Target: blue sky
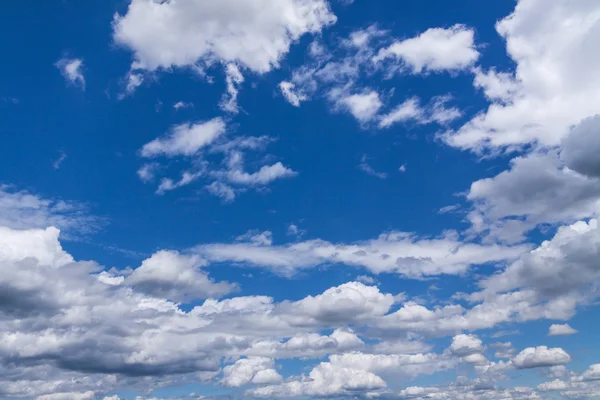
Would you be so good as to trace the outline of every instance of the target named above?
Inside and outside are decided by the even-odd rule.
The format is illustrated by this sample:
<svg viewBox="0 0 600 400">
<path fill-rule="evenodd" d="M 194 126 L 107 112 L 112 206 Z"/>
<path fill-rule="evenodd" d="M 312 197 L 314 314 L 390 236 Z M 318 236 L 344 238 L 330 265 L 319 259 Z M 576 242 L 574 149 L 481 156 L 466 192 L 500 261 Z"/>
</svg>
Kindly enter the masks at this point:
<svg viewBox="0 0 600 400">
<path fill-rule="evenodd" d="M 3 30 L 0 99 L 0 324 L 0 398 L 50 400 L 325 398 L 432 399 L 590 399 L 600 396 L 600 355 L 597 340 L 599 266 L 600 152 L 600 64 L 594 44 L 600 39 L 600 4 L 587 0 L 416 1 L 316 0 L 134 0 L 87 2 L 61 1 L 6 5 L 0 14 Z"/>
</svg>

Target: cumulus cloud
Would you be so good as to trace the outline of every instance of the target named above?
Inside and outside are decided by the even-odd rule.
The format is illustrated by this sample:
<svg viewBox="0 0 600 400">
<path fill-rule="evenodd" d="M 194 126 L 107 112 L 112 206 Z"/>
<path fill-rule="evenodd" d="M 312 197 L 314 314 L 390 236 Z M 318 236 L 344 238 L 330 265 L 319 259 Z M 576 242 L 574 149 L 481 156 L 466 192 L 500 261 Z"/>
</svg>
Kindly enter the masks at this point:
<svg viewBox="0 0 600 400">
<path fill-rule="evenodd" d="M 578 331 L 574 329 L 567 324 L 552 324 L 549 329 L 549 331 L 548 335 L 551 336 L 565 336 L 572 335 L 578 333 Z"/>
<path fill-rule="evenodd" d="M 517 369 L 525 369 L 543 367 L 547 367 L 566 364 L 571 362 L 571 357 L 562 348 L 549 348 L 545 346 L 540 346 L 533 348 L 527 348 L 522 351 L 515 357 L 511 360 Z"/>
<path fill-rule="evenodd" d="M 223 370 L 223 377 L 221 382 L 224 386 L 233 387 L 240 387 L 251 383 L 258 384 L 274 384 L 282 381 L 282 377 L 273 369 L 274 363 L 272 359 L 260 357 L 254 357 L 237 360 L 233 365 L 226 366 Z"/>
<path fill-rule="evenodd" d="M 570 223 L 596 215 L 600 207 L 600 180 L 592 179 L 565 168 L 555 151 L 544 153 L 537 152 L 511 160 L 511 168 L 492 178 L 481 179 L 473 183 L 467 195 L 467 199 L 474 203 L 474 209 L 466 216 L 472 225 L 472 232 L 485 234 L 498 241 L 517 242 L 524 239 L 524 234 L 542 224 Z"/>
<path fill-rule="evenodd" d="M 577 303 L 591 300 L 597 296 L 593 288 L 594 284 L 600 280 L 600 270 L 596 261 L 599 256 L 598 252 L 600 248 L 600 233 L 597 220 L 586 222 L 581 221 L 569 226 L 560 227 L 552 239 L 544 242 L 536 249 L 524 254 L 519 260 L 510 265 L 503 271 L 479 282 L 484 291 L 480 295 L 487 295 L 519 289 L 533 293 L 538 299 L 554 302 L 556 311 L 561 309 L 565 315 L 572 314 Z"/>
<path fill-rule="evenodd" d="M 367 89 L 361 92 L 353 93 L 347 93 L 345 89 L 335 88 L 329 94 L 329 98 L 335 102 L 337 108 L 347 111 L 355 117 L 359 122 L 364 123 L 368 122 L 374 119 L 381 108 L 383 104 L 378 93 L 375 91 Z"/>
<path fill-rule="evenodd" d="M 453 337 L 452 343 L 450 347 L 452 354 L 462 357 L 472 355 L 476 353 L 482 353 L 485 348 L 482 341 L 477 337 L 473 335 L 460 334 Z"/>
<path fill-rule="evenodd" d="M 78 58 L 62 58 L 54 64 L 58 68 L 65 79 L 69 84 L 80 87 L 83 90 L 85 90 L 85 78 L 83 74 L 83 60 Z"/>
<path fill-rule="evenodd" d="M 568 134 L 570 127 L 583 119 L 600 113 L 599 90 L 595 83 L 600 82 L 599 61 L 592 44 L 599 40 L 600 6 L 597 2 L 582 2 L 575 4 L 566 4 L 564 0 L 553 0 L 541 2 L 536 0 L 519 0 L 512 14 L 497 23 L 496 29 L 506 42 L 507 52 L 516 65 L 515 71 L 476 71 L 475 86 L 480 87 L 492 102 L 488 109 L 479 113 L 457 131 L 448 133 L 443 137 L 450 145 L 479 152 L 489 150 L 493 152 L 521 147 L 528 144 L 538 144 L 542 146 L 555 146 Z"/>
<path fill-rule="evenodd" d="M 292 43 L 306 33 L 317 33 L 327 26 L 335 23 L 336 19 L 325 0 L 310 0 L 306 1 L 292 0 L 277 1 L 271 0 L 228 0 L 215 3 L 196 0 L 185 2 L 132 0 L 125 15 L 116 15 L 113 25 L 115 42 L 134 51 L 135 67 L 152 71 L 162 68 L 195 66 L 216 59 L 226 63 L 236 63 L 257 73 L 265 73 L 278 66 L 281 59 L 289 50 Z"/>
<path fill-rule="evenodd" d="M 227 294 L 236 289 L 236 285 L 225 282 L 216 283 L 211 280 L 206 273 L 200 271 L 200 267 L 207 263 L 194 255 L 183 255 L 173 251 L 160 251 L 142 262 L 141 266 L 133 271 L 127 278 L 125 282 L 141 292 L 161 298 L 165 298 L 175 301 L 186 301 L 211 297 L 218 297 Z"/>
<path fill-rule="evenodd" d="M 450 28 L 431 28 L 416 37 L 394 42 L 388 47 L 382 50 L 373 58 L 373 62 L 379 63 L 387 59 L 393 59 L 399 62 L 399 70 L 407 69 L 416 74 L 427 72 L 454 71 L 465 69 L 471 66 L 480 57 L 474 43 L 474 31 L 463 25 L 456 25 Z"/>
</svg>

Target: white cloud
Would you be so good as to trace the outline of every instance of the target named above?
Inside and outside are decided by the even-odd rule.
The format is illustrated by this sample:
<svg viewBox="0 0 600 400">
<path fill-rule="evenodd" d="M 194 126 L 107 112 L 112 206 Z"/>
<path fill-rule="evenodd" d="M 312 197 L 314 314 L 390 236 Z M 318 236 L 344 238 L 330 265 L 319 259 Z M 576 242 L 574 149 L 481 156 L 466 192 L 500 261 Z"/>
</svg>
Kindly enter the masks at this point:
<svg viewBox="0 0 600 400">
<path fill-rule="evenodd" d="M 335 102 L 336 106 L 351 113 L 359 122 L 364 123 L 368 122 L 374 119 L 383 105 L 378 93 L 375 91 L 367 89 L 360 93 L 355 93 L 353 94 L 347 93 L 345 89 L 336 88 L 329 92 L 329 96 L 331 100 Z"/>
<path fill-rule="evenodd" d="M 324 362 L 313 368 L 306 380 L 288 382 L 278 385 L 268 386 L 261 388 L 250 390 L 249 393 L 254 396 L 271 398 L 278 397 L 318 396 L 319 397 L 326 396 L 358 394 L 364 392 L 386 388 L 387 384 L 380 377 L 370 372 L 352 368 L 339 367 L 327 362 Z"/>
<path fill-rule="evenodd" d="M 233 152 L 229 158 L 228 163 L 228 169 L 224 171 L 216 171 L 212 173 L 213 176 L 221 178 L 233 184 L 247 186 L 263 186 L 268 184 L 275 180 L 295 177 L 298 173 L 289 168 L 285 167 L 280 161 L 272 165 L 266 165 L 261 167 L 258 171 L 251 173 L 244 171 L 243 156 L 241 152 Z"/>
<path fill-rule="evenodd" d="M 56 393 L 48 395 L 42 395 L 37 397 L 36 400 L 94 400 L 95 396 L 94 392 L 90 391 L 86 391 L 88 392 L 80 393 L 73 392 L 67 393 Z"/>
<path fill-rule="evenodd" d="M 59 158 L 54 161 L 53 164 L 53 168 L 57 170 L 60 169 L 61 166 L 68 156 L 67 155 L 64 151 L 61 151 L 60 154 Z"/>
<path fill-rule="evenodd" d="M 193 103 L 189 102 L 187 102 L 179 101 L 173 105 L 173 108 L 178 111 L 178 110 L 183 109 L 194 107 Z"/>
<path fill-rule="evenodd" d="M 125 15 L 115 17 L 113 26 L 115 42 L 133 50 L 136 61 L 134 66 L 152 71 L 162 68 L 193 66 L 202 63 L 209 63 L 214 59 L 227 63 L 236 63 L 257 73 L 265 73 L 278 66 L 281 59 L 288 51 L 292 43 L 306 33 L 317 33 L 327 26 L 336 22 L 336 18 L 331 12 L 325 0 L 225 0 L 214 3 L 199 0 L 159 2 L 142 0 L 132 0 Z"/>
<path fill-rule="evenodd" d="M 142 85 L 144 81 L 144 75 L 138 72 L 138 74 L 132 70 L 127 74 L 125 92 L 119 95 L 119 99 L 121 100 L 127 96 L 132 95 L 138 87 Z"/>
<path fill-rule="evenodd" d="M 237 65 L 230 63 L 225 67 L 226 73 L 226 77 L 227 93 L 223 97 L 220 104 L 220 108 L 224 111 L 234 114 L 239 113 L 237 99 L 240 85 L 244 82 L 244 78 L 239 69 Z"/>
<path fill-rule="evenodd" d="M 456 25 L 448 29 L 440 28 L 431 28 L 416 37 L 395 42 L 388 47 L 379 51 L 378 55 L 373 58 L 373 62 L 379 63 L 387 59 L 392 58 L 400 62 L 400 69 L 408 69 L 415 74 L 427 72 L 454 71 L 465 69 L 469 67 L 479 58 L 479 54 L 475 47 L 473 30 L 463 25 Z"/>
<path fill-rule="evenodd" d="M 357 283 L 358 282 L 360 282 L 366 285 L 372 285 L 376 283 L 376 282 L 375 278 L 369 276 L 363 275 L 361 275 L 356 278 Z"/>
<path fill-rule="evenodd" d="M 255 230 L 251 230 L 236 238 L 237 241 L 242 241 L 251 243 L 258 246 L 269 246 L 273 244 L 272 232 L 268 231 L 260 232 Z"/>
<path fill-rule="evenodd" d="M 180 155 L 189 156 L 196 154 L 199 150 L 215 141 L 217 138 L 225 133 L 226 127 L 225 122 L 220 118 L 215 118 L 209 121 L 190 124 L 187 123 L 174 126 L 169 134 L 164 137 L 155 139 L 142 147 L 141 154 L 144 157 L 155 157 L 163 155 L 168 157 L 172 157 Z"/>
<path fill-rule="evenodd" d="M 334 288 L 330 288 L 321 294 L 316 296 L 309 296 L 297 302 L 282 305 L 290 315 L 301 317 L 307 317 L 316 321 L 357 321 L 383 315 L 387 312 L 394 303 L 394 298 L 389 294 L 382 294 L 377 287 L 366 286 L 358 282 L 351 282 Z"/>
<path fill-rule="evenodd" d="M 287 229 L 287 235 L 290 236 L 295 236 L 298 238 L 302 237 L 305 233 L 306 235 L 306 230 L 302 229 L 301 229 L 295 224 L 290 224 Z"/>
<path fill-rule="evenodd" d="M 275 180 L 285 178 L 290 178 L 296 176 L 298 173 L 284 166 L 280 161 L 272 165 L 263 166 L 257 171 L 253 173 L 249 173 L 239 170 L 232 170 L 227 172 L 227 179 L 231 182 L 236 184 L 252 186 L 259 185 L 265 185 Z"/>
<path fill-rule="evenodd" d="M 468 356 L 477 353 L 482 353 L 485 349 L 481 340 L 477 337 L 473 335 L 460 334 L 453 337 L 452 343 L 450 349 L 453 354 L 457 356 L 462 357 Z"/>
<path fill-rule="evenodd" d="M 556 379 L 556 380 L 548 382 L 544 382 L 544 383 L 538 385 L 538 389 L 542 391 L 558 391 L 565 390 L 569 388 L 569 385 L 565 382 L 558 379 Z"/>
<path fill-rule="evenodd" d="M 214 196 L 221 198 L 223 202 L 228 203 L 232 202 L 236 197 L 236 190 L 230 186 L 226 184 L 221 182 L 216 181 L 204 187 L 208 192 Z"/>
<path fill-rule="evenodd" d="M 212 297 L 219 297 L 236 290 L 237 286 L 226 282 L 214 283 L 206 273 L 200 271 L 200 267 L 204 266 L 207 262 L 194 255 L 183 255 L 173 251 L 159 251 L 142 262 L 141 266 L 133 271 L 124 282 L 142 292 L 157 297 L 177 301 L 187 301 Z"/>
<path fill-rule="evenodd" d="M 62 58 L 54 64 L 59 69 L 61 73 L 68 83 L 79 87 L 83 90 L 85 90 L 85 79 L 82 72 L 84 64 L 83 65 L 83 60 L 76 58 L 72 59 L 68 58 Z"/>
<path fill-rule="evenodd" d="M 160 168 L 160 165 L 156 163 L 145 163 L 138 169 L 137 174 L 141 181 L 145 183 L 151 182 L 155 179 L 155 175 L 156 171 Z"/>
<path fill-rule="evenodd" d="M 196 172 L 184 171 L 180 180 L 176 182 L 169 178 L 163 178 L 160 183 L 155 194 L 162 195 L 166 192 L 171 191 L 176 189 L 187 185 L 195 181 L 204 175 L 204 171 L 201 170 Z"/>
<path fill-rule="evenodd" d="M 600 4 L 593 1 L 573 3 L 562 0 L 539 1 L 535 0 L 519 0 L 513 13 L 496 24 L 496 30 L 505 39 L 508 54 L 516 64 L 515 73 L 476 70 L 475 86 L 483 88 L 487 97 L 493 101 L 486 111 L 481 112 L 457 131 L 446 134 L 444 138 L 450 145 L 479 152 L 490 150 L 494 152 L 504 149 L 511 149 L 533 143 L 543 146 L 555 146 L 568 134 L 570 127 L 583 119 L 600 113 L 600 92 L 597 82 L 600 82 L 600 59 L 594 49 L 594 44 L 600 40 Z"/>
<path fill-rule="evenodd" d="M 296 86 L 294 83 L 286 81 L 282 81 L 279 85 L 282 94 L 287 101 L 295 107 L 299 107 L 301 103 L 309 98 L 301 92 L 296 90 Z"/>
<path fill-rule="evenodd" d="M 74 237 L 91 233 L 98 231 L 106 221 L 101 218 L 90 215 L 85 205 L 74 202 L 46 198 L 23 191 L 14 191 L 12 187 L 0 185 L 0 226 L 16 229 L 45 228 L 52 226 L 59 227 L 69 237 Z"/>
<path fill-rule="evenodd" d="M 589 367 L 582 375 L 582 379 L 585 381 L 591 381 L 600 380 L 600 364 L 594 364 Z"/>
<path fill-rule="evenodd" d="M 273 369 L 274 363 L 272 359 L 260 357 L 252 357 L 238 360 L 232 365 L 226 366 L 223 370 L 223 377 L 221 382 L 224 386 L 231 387 L 238 387 L 247 385 L 251 383 L 258 384 L 272 384 L 282 382 L 282 377 Z"/>
<path fill-rule="evenodd" d="M 548 335 L 551 336 L 563 336 L 572 335 L 578 333 L 578 331 L 574 329 L 567 324 L 554 324 L 550 326 Z"/>
<path fill-rule="evenodd" d="M 399 122 L 404 122 L 412 120 L 421 121 L 424 117 L 424 110 L 420 106 L 420 102 L 418 98 L 414 97 L 407 100 L 399 105 L 387 114 L 382 117 L 379 123 L 380 128 L 387 128 Z"/>
<path fill-rule="evenodd" d="M 424 125 L 434 123 L 444 125 L 462 116 L 462 112 L 458 109 L 454 107 L 446 107 L 447 102 L 452 98 L 449 96 L 437 96 L 432 99 L 426 107 L 422 107 L 418 97 L 413 97 L 405 101 L 386 114 L 381 116 L 379 122 L 379 127 L 383 129 L 388 128 L 395 124 L 402 122 L 413 122 L 420 125 Z"/>
<path fill-rule="evenodd" d="M 484 290 L 478 297 L 519 289 L 533 293 L 540 301 L 544 300 L 553 301 L 555 311 L 561 310 L 566 315 L 572 314 L 577 303 L 592 300 L 597 295 L 590 285 L 600 281 L 600 270 L 596 261 L 600 255 L 600 232 L 596 219 L 588 222 L 578 222 L 570 226 L 560 227 L 552 239 L 544 242 L 536 249 L 524 254 L 519 260 L 510 265 L 502 272 L 481 281 L 480 285 Z"/>
<path fill-rule="evenodd" d="M 522 351 L 515 357 L 511 360 L 517 369 L 525 369 L 541 367 L 548 367 L 556 365 L 562 365 L 571 362 L 571 358 L 562 348 L 549 348 L 545 346 L 540 346 L 533 348 L 527 348 Z"/>
<path fill-rule="evenodd" d="M 366 268 L 373 273 L 396 273 L 409 277 L 420 277 L 444 274 L 460 274 L 466 271 L 470 266 L 490 262 L 514 259 L 527 250 L 528 246 L 517 246 L 509 247 L 497 245 L 483 245 L 460 242 L 451 237 L 433 238 L 419 238 L 409 233 L 399 232 L 390 232 L 368 241 L 352 243 L 332 243 L 322 240 L 312 240 L 277 246 L 257 246 L 243 243 L 231 244 L 209 244 L 196 246 L 193 251 L 214 262 L 236 262 L 269 269 L 281 274 L 291 274 L 300 269 L 310 268 L 323 264 L 343 264 Z"/>
<path fill-rule="evenodd" d="M 595 216 L 600 208 L 600 181 L 592 179 L 565 168 L 555 151 L 545 153 L 534 153 L 513 159 L 511 163 L 511 168 L 492 178 L 482 179 L 473 183 L 466 198 L 474 203 L 474 209 L 468 214 L 468 219 L 472 224 L 471 231 L 477 233 L 487 233 L 491 238 L 509 242 L 522 241 L 525 233 L 544 223 L 572 223 L 580 219 Z"/>
</svg>

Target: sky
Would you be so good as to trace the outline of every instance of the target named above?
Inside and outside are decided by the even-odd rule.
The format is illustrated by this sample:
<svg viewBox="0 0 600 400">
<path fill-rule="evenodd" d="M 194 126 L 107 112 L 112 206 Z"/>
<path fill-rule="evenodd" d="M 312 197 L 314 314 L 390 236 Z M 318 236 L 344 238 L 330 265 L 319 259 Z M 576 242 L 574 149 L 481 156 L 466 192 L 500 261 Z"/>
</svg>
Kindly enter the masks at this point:
<svg viewBox="0 0 600 400">
<path fill-rule="evenodd" d="M 600 52 L 600 3 L 596 0 L 221 0 L 110 0 L 93 2 L 50 0 L 6 3 L 0 13 L 1 40 L 0 89 L 0 398 L 46 400 L 250 400 L 269 399 L 472 400 L 600 399 L 600 226 Z"/>
</svg>

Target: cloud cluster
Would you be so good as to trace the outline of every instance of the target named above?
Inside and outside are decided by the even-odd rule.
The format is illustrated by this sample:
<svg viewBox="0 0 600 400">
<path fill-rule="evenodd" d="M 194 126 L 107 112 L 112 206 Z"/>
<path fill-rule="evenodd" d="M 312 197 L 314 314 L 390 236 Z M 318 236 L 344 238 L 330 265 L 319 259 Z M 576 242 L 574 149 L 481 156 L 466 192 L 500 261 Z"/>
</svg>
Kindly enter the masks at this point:
<svg viewBox="0 0 600 400">
<path fill-rule="evenodd" d="M 254 172 L 246 172 L 244 164 L 245 152 L 262 150 L 272 139 L 266 136 L 256 137 L 228 137 L 228 126 L 223 118 L 218 117 L 211 120 L 180 124 L 172 127 L 169 133 L 144 144 L 139 152 L 142 158 L 154 160 L 142 165 L 137 173 L 141 180 L 146 183 L 152 182 L 161 170 L 160 158 L 182 157 L 190 161 L 190 167 L 182 172 L 178 181 L 167 177 L 161 179 L 156 192 L 162 194 L 190 184 L 200 179 L 212 181 L 204 186 L 207 192 L 220 198 L 225 202 L 232 202 L 238 194 L 244 192 L 249 187 L 263 187 L 278 179 L 292 178 L 298 173 L 279 162 L 271 165 L 263 165 Z M 207 155 L 221 155 L 221 163 L 209 161 Z"/>
</svg>

